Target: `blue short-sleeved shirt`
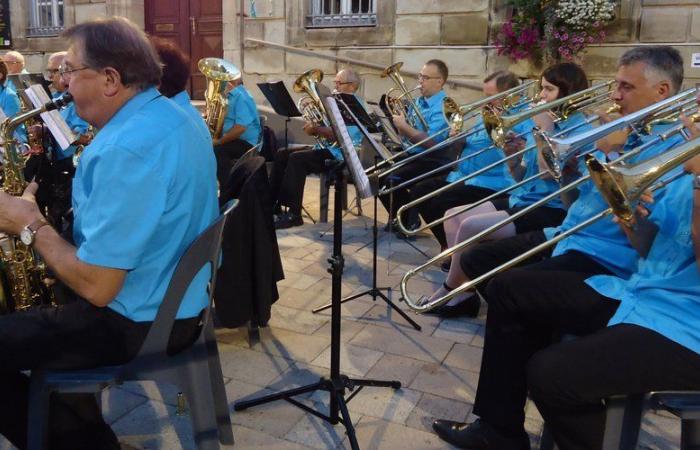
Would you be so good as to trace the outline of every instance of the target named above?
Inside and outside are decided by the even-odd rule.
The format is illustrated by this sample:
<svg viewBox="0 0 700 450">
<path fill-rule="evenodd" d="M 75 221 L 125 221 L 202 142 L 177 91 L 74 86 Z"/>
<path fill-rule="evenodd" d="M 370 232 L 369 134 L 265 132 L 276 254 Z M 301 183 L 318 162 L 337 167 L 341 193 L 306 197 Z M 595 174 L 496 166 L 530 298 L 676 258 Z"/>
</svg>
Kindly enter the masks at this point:
<svg viewBox="0 0 700 450">
<path fill-rule="evenodd" d="M 256 105 L 254 99 L 243 85 L 239 85 L 228 93 L 228 107 L 224 122 L 222 136 L 235 125 L 240 125 L 247 128 L 240 137 L 253 146 L 257 144 L 261 134 L 261 127 Z"/>
<path fill-rule="evenodd" d="M 626 279 L 630 276 L 635 269 L 638 257 L 637 252 L 630 245 L 627 238 L 616 223 L 609 216 L 569 236 L 557 244 L 553 252 L 553 256 L 560 255 L 572 250 L 579 251 L 586 254 L 616 275 Z M 579 186 L 579 195 L 576 201 L 571 205 L 563 222 L 559 227 L 544 229 L 545 235 L 549 238 L 568 229 L 609 207 L 590 179 Z M 637 155 L 626 160 L 629 164 L 648 159 L 680 143 L 683 139 L 680 135 L 676 135 L 666 140 L 651 146 Z M 661 124 L 655 126 L 650 135 L 631 135 L 624 147 L 625 152 L 629 151 L 640 145 L 653 139 L 655 135 L 667 129 L 672 125 Z M 600 158 L 600 152 L 594 154 Z M 649 208 L 654 209 L 653 203 Z M 659 196 L 664 194 L 660 191 Z"/>
<path fill-rule="evenodd" d="M 409 114 L 416 124 L 419 124 L 419 131 L 424 131 L 430 136 L 435 134 L 442 130 L 442 132 L 431 139 L 436 143 L 441 142 L 447 138 L 449 133 L 449 129 L 446 129 L 448 125 L 443 113 L 443 100 L 447 95 L 442 90 L 430 97 L 420 97 L 415 101 L 420 111 L 428 124 L 428 130 L 424 130 L 422 124 L 413 109 L 410 110 Z M 427 145 L 423 145 L 408 152 L 411 154 L 417 154 L 430 147 Z M 405 142 L 406 146 L 413 145 L 407 139 Z M 442 151 L 448 151 L 445 147 Z M 437 150 L 439 153 L 441 150 Z"/>
<path fill-rule="evenodd" d="M 536 202 L 560 188 L 559 183 L 553 179 L 545 179 L 539 178 L 512 191 L 509 200 L 510 207 L 524 207 Z M 525 153 L 523 157 L 523 164 L 526 168 L 524 178 L 530 177 L 540 172 L 537 159 L 537 150 L 533 150 Z M 585 116 L 581 113 L 576 113 L 564 121 L 555 123 L 553 133 L 556 134 L 568 128 L 576 126 L 586 121 Z M 560 197 L 556 197 L 548 202 L 546 206 L 552 208 L 566 209 Z M 534 136 L 529 132 L 527 139 L 526 146 L 534 146 Z M 583 125 L 575 129 L 577 134 L 591 128 L 589 126 Z"/>
<path fill-rule="evenodd" d="M 211 135 L 207 125 L 199 111 L 192 105 L 190 97 L 186 91 L 182 91 L 170 98 L 172 101 L 185 111 L 205 137 L 209 141 L 211 142 Z"/>
<path fill-rule="evenodd" d="M 492 148 L 462 162 L 457 166 L 457 170 L 450 172 L 447 177 L 446 181 L 450 183 L 496 162 L 504 157 L 503 151 L 493 146 L 491 139 L 483 125 L 483 118 L 479 117 L 472 128 L 473 132 L 465 138 L 465 145 L 460 156 L 462 158 L 480 151 L 485 148 L 492 147 Z M 481 174 L 466 180 L 465 184 L 491 189 L 497 191 L 505 188 L 514 182 L 505 164 L 501 164 Z"/>
<path fill-rule="evenodd" d="M 75 104 L 72 102 L 60 110 L 60 114 L 74 133 L 78 136 L 84 134 L 88 131 L 89 124 L 78 115 L 75 108 Z M 53 151 L 56 160 L 62 160 L 73 156 L 77 147 L 75 144 L 70 146 L 64 150 L 57 145 L 54 146 Z M 64 93 L 56 93 L 52 96 L 55 99 L 62 97 Z"/>
<path fill-rule="evenodd" d="M 127 274 L 122 288 L 108 307 L 134 321 L 153 321 L 177 262 L 188 246 L 218 215 L 214 152 L 204 151 L 209 145 L 187 114 L 154 88 L 149 88 L 134 96 L 109 120 L 82 154 L 73 182 L 74 236 L 78 258 L 88 264 L 126 270 Z M 194 318 L 207 304 L 208 268 L 203 268 L 189 288 L 176 318 Z"/>
<path fill-rule="evenodd" d="M 17 93 L 12 83 L 7 80 L 4 83 L 0 84 L 0 107 L 7 117 L 11 117 L 20 113 L 21 111 L 21 104 Z M 14 137 L 22 143 L 26 143 L 27 141 L 26 129 L 24 125 L 19 126 L 14 133 Z"/>
<path fill-rule="evenodd" d="M 665 195 L 656 201 L 656 207 L 649 217 L 659 228 L 646 259 L 640 257 L 635 273 L 627 280 L 612 276 L 598 275 L 590 278 L 585 282 L 604 296 L 620 300 L 620 305 L 608 325 L 623 323 L 635 324 L 653 330 L 695 352 L 700 354 L 700 329 L 697 324 L 700 319 L 700 268 L 695 256 L 691 234 L 693 199 L 692 178 L 686 175 L 664 187 Z"/>
</svg>

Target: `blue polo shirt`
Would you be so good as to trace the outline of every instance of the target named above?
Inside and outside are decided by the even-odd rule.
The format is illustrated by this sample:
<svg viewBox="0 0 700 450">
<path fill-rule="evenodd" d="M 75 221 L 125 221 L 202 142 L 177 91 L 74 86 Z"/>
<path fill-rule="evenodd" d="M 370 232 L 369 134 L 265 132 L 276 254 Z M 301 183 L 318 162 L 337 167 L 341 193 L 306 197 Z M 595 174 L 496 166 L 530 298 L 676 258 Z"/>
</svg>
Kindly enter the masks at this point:
<svg viewBox="0 0 700 450">
<path fill-rule="evenodd" d="M 68 105 L 60 110 L 60 114 L 74 133 L 78 136 L 86 133 L 90 125 L 77 114 L 74 102 L 70 102 Z M 67 149 L 63 150 L 57 144 L 53 149 L 53 153 L 56 160 L 62 160 L 73 156 L 78 145 L 70 145 Z M 53 98 L 56 99 L 62 97 L 64 93 L 54 93 Z"/>
<path fill-rule="evenodd" d="M 656 206 L 649 218 L 659 229 L 646 258 L 640 258 L 635 273 L 627 280 L 612 276 L 599 275 L 590 278 L 585 282 L 604 296 L 621 300 L 620 306 L 609 322 L 610 326 L 622 323 L 635 324 L 654 331 L 695 352 L 700 354 L 700 329 L 697 324 L 700 319 L 700 267 L 694 253 L 691 231 L 693 200 L 692 177 L 685 176 L 671 183 L 663 189 L 667 193 L 655 202 Z"/>
<path fill-rule="evenodd" d="M 243 85 L 239 85 L 228 93 L 228 106 L 223 127 L 222 136 L 236 124 L 247 128 L 240 137 L 253 146 L 257 144 L 261 135 L 261 127 L 256 105 L 254 99 Z"/>
<path fill-rule="evenodd" d="M 162 300 L 178 260 L 199 234 L 215 220 L 218 208 L 214 153 L 203 150 L 209 145 L 187 114 L 152 87 L 133 96 L 103 127 L 83 153 L 73 181 L 74 235 L 78 258 L 85 263 L 128 271 L 123 287 L 108 307 L 134 321 L 152 321 Z M 208 269 L 204 268 L 191 283 L 176 318 L 194 318 L 207 304 Z"/>
<path fill-rule="evenodd" d="M 503 158 L 504 154 L 501 150 L 494 146 L 483 124 L 483 118 L 479 116 L 472 129 L 475 132 L 466 137 L 465 142 L 460 158 L 465 157 L 488 147 L 493 147 L 488 150 L 480 154 L 460 163 L 455 170 L 449 173 L 446 180 L 449 183 L 468 175 Z M 501 164 L 491 169 L 464 182 L 467 185 L 471 185 L 491 189 L 497 191 L 505 188 L 514 183 L 513 179 L 508 170 L 506 164 Z"/>
<path fill-rule="evenodd" d="M 439 143 L 448 137 L 449 132 L 446 128 L 448 125 L 443 113 L 443 99 L 447 96 L 442 90 L 430 97 L 426 97 L 422 96 L 416 99 L 416 103 L 420 111 L 428 124 L 428 130 L 424 130 L 422 123 L 417 117 L 417 115 L 413 109 L 410 110 L 409 115 L 414 123 L 418 124 L 419 131 L 424 131 L 430 136 L 440 131 L 445 130 L 438 135 L 431 138 L 435 143 Z M 413 154 L 419 153 L 430 147 L 429 145 L 424 145 L 413 149 L 408 153 Z M 405 141 L 406 147 L 413 144 L 407 140 Z M 447 148 L 436 151 L 447 151 Z"/>
<path fill-rule="evenodd" d="M 613 222 L 612 217 L 608 216 L 562 240 L 556 246 L 552 255 L 557 256 L 572 250 L 579 251 L 587 255 L 619 277 L 628 278 L 636 268 L 638 253 L 631 247 L 625 234 L 620 230 L 619 225 Z M 592 182 L 588 180 L 579 186 L 579 195 L 576 201 L 571 205 L 563 222 L 559 227 L 545 229 L 544 232 L 548 239 L 555 235 L 571 228 L 577 224 L 609 207 Z M 626 160 L 628 164 L 648 159 L 680 143 L 684 139 L 677 133 L 675 136 L 651 146 L 637 155 Z M 667 129 L 673 125 L 659 124 L 654 127 L 650 135 L 643 135 L 631 134 L 624 148 L 625 153 L 654 138 L 655 135 Z M 648 208 L 653 209 L 655 204 L 650 204 Z M 596 156 L 601 158 L 601 154 L 597 152 Z M 657 194 L 663 196 L 663 190 Z"/>
<path fill-rule="evenodd" d="M 7 80 L 4 83 L 0 84 L 0 107 L 7 117 L 11 117 L 20 113 L 21 111 L 21 104 L 17 93 L 12 83 Z M 19 126 L 14 133 L 14 137 L 23 143 L 27 143 L 26 129 L 24 125 Z"/>
<path fill-rule="evenodd" d="M 509 199 L 509 203 L 510 207 L 524 207 L 536 202 L 555 191 L 561 187 L 557 181 L 551 178 L 547 179 L 539 178 L 518 188 L 511 192 Z M 540 170 L 537 159 L 537 150 L 527 151 L 523 158 L 523 164 L 526 168 L 524 178 L 530 177 L 540 172 Z M 560 133 L 561 131 L 585 122 L 587 118 L 581 113 L 576 113 L 564 121 L 555 123 L 552 134 Z M 547 203 L 546 206 L 552 208 L 566 209 L 560 197 L 556 197 Z M 535 145 L 534 141 L 534 137 L 530 131 L 527 137 L 527 146 Z M 576 134 L 584 131 L 590 129 L 590 126 L 583 125 L 575 130 Z"/>
<path fill-rule="evenodd" d="M 185 91 L 181 91 L 170 99 L 187 113 L 187 114 L 209 142 L 212 140 L 210 132 L 207 125 L 199 111 L 192 105 L 189 94 Z"/>
</svg>

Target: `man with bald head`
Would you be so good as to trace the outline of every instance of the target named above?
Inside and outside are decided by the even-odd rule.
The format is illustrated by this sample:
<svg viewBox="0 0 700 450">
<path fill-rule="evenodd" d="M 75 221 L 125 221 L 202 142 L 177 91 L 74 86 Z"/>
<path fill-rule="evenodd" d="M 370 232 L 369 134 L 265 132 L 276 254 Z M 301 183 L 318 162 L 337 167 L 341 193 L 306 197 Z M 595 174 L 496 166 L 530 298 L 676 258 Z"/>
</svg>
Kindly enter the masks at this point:
<svg viewBox="0 0 700 450">
<path fill-rule="evenodd" d="M 326 169 L 325 160 L 343 160 L 343 155 L 339 145 L 328 145 L 324 146 L 319 143 L 312 148 L 292 149 L 285 149 L 276 151 L 271 180 L 273 198 L 277 200 L 279 206 L 284 205 L 288 207 L 287 213 L 278 215 L 275 222 L 276 229 L 282 229 L 302 225 L 303 221 L 301 215 L 303 195 L 306 176 L 311 173 L 319 173 Z M 342 69 L 336 75 L 334 81 L 334 93 L 355 94 L 360 85 L 360 79 L 356 72 L 351 69 Z M 332 128 L 318 123 L 307 122 L 304 126 L 304 131 L 309 135 L 319 138 L 324 138 L 329 142 L 333 142 L 335 138 Z M 349 126 L 348 131 L 355 147 L 360 147 L 362 140 L 362 134 L 356 126 Z"/>
</svg>

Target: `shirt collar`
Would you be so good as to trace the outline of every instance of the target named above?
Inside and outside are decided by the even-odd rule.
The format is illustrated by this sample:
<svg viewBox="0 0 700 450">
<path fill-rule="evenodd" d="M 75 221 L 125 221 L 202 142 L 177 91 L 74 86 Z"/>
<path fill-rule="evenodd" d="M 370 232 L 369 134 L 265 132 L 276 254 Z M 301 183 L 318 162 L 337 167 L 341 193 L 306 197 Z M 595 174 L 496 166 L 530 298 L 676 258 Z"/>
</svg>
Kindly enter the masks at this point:
<svg viewBox="0 0 700 450">
<path fill-rule="evenodd" d="M 147 103 L 161 96 L 155 87 L 149 87 L 135 95 L 124 104 L 109 120 L 102 129 L 105 131 L 109 128 L 119 126 L 134 115 L 137 111 Z"/>
<path fill-rule="evenodd" d="M 426 97 L 424 96 L 420 97 L 427 106 L 428 108 L 432 108 L 437 106 L 441 107 L 443 98 L 447 95 L 444 90 L 440 90 L 435 94 L 430 97 Z"/>
</svg>

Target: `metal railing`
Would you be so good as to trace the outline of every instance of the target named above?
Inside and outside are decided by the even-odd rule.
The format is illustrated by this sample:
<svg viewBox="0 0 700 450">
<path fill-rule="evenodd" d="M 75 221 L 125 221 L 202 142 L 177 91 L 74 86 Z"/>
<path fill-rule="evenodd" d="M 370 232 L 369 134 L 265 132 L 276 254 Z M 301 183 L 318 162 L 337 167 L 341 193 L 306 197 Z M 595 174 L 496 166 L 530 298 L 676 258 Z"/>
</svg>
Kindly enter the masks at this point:
<svg viewBox="0 0 700 450">
<path fill-rule="evenodd" d="M 314 51 L 258 39 L 250 38 L 245 38 L 246 43 L 254 44 L 276 49 L 283 50 L 287 52 L 338 62 L 374 69 L 381 71 L 385 69 L 387 65 L 378 64 L 356 59 L 325 54 Z M 482 84 L 470 81 L 449 79 L 447 84 L 452 86 L 465 88 L 480 91 L 482 90 Z M 402 75 L 417 77 L 418 73 L 413 71 L 401 70 Z M 347 49 L 352 49 L 349 46 Z"/>
</svg>

